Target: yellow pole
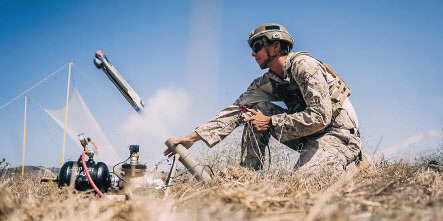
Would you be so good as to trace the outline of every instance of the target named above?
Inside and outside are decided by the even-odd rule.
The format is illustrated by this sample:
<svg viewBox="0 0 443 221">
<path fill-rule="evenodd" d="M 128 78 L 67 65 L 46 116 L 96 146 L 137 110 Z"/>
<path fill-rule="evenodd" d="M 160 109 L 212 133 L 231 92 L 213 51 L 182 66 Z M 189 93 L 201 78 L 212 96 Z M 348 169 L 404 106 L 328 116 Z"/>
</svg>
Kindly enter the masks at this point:
<svg viewBox="0 0 443 221">
<path fill-rule="evenodd" d="M 65 146 L 66 138 L 67 124 L 68 110 L 69 96 L 70 90 L 70 86 L 71 68 L 71 64 L 73 63 L 69 63 L 69 71 L 67 87 L 66 107 L 65 114 L 64 134 L 63 141 L 62 158 L 61 166 L 62 165 L 63 167 L 64 162 L 64 158 Z"/>
<path fill-rule="evenodd" d="M 26 127 L 27 111 L 27 101 L 28 99 L 26 94 L 25 96 L 25 103 L 24 120 L 24 129 L 23 142 L 23 146 L 22 163 L 22 172 L 21 174 L 23 180 L 24 172 L 24 168 L 25 152 L 26 131 Z"/>
</svg>

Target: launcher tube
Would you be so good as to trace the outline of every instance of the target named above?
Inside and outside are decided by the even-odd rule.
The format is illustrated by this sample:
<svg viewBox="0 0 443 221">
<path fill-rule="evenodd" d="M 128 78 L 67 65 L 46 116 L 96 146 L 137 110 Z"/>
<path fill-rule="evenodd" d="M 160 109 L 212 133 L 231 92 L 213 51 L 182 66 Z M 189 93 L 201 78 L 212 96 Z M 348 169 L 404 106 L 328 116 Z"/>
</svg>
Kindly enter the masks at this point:
<svg viewBox="0 0 443 221">
<path fill-rule="evenodd" d="M 177 140 L 176 139 L 175 137 L 170 137 L 165 143 L 168 148 L 174 153 L 176 153 L 180 155 L 179 161 L 183 164 L 194 177 L 199 181 L 206 183 L 210 182 L 212 179 L 210 175 L 203 168 L 191 155 L 188 149 L 181 144 L 175 144 L 173 143 Z"/>
</svg>

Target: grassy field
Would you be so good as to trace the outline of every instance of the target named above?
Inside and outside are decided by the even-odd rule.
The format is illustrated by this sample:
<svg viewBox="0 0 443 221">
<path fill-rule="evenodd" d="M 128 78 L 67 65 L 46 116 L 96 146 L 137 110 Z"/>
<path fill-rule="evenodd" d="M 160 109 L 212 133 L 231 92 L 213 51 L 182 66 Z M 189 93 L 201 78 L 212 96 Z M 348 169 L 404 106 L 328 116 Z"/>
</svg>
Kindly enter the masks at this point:
<svg viewBox="0 0 443 221">
<path fill-rule="evenodd" d="M 374 173 L 347 174 L 336 182 L 327 178 L 313 183 L 301 183 L 293 171 L 278 168 L 257 172 L 249 171 L 224 158 L 223 162 L 218 162 L 212 166 L 216 175 L 213 183 L 207 184 L 198 183 L 191 178 L 184 176 L 177 179 L 171 189 L 168 197 L 164 199 L 164 190 L 143 189 L 130 200 L 120 201 L 102 198 L 90 193 L 81 193 L 69 188 L 58 189 L 54 183 L 40 183 L 40 177 L 50 175 L 50 170 L 41 170 L 26 174 L 23 181 L 19 175 L 0 174 L 0 220 L 204 220 L 443 220 L 443 177 L 441 173 L 428 167 L 423 159 L 416 163 L 400 162 L 387 162 L 382 160 L 376 164 Z M 441 155 L 434 156 L 441 159 Z"/>
</svg>

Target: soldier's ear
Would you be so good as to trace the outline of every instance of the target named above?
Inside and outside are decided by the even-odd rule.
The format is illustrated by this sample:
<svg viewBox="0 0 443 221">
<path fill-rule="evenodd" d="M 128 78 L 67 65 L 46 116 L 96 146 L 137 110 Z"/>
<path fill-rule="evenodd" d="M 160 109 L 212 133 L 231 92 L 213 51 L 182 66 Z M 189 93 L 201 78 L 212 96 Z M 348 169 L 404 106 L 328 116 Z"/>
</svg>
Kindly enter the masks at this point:
<svg viewBox="0 0 443 221">
<path fill-rule="evenodd" d="M 281 50 L 281 45 L 279 41 L 275 41 L 273 45 L 273 47 L 276 51 L 277 52 Z"/>
</svg>

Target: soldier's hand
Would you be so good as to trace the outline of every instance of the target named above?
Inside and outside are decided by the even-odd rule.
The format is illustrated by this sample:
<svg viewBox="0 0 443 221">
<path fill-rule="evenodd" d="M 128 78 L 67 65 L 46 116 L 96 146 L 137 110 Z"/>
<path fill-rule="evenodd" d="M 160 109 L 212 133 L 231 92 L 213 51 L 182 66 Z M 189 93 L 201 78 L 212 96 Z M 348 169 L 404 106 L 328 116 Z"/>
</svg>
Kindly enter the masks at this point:
<svg viewBox="0 0 443 221">
<path fill-rule="evenodd" d="M 179 144 L 179 143 L 186 147 L 188 149 L 197 141 L 202 139 L 195 131 L 191 133 L 190 134 L 175 141 L 174 144 Z M 164 152 L 164 156 L 172 157 L 171 156 L 175 153 L 171 153 L 173 152 L 167 148 Z"/>
<path fill-rule="evenodd" d="M 252 113 L 253 116 L 248 118 L 243 119 L 243 123 L 250 122 L 252 125 L 254 132 L 260 133 L 265 132 L 269 129 L 271 117 L 266 116 L 257 111 L 256 111 L 252 109 L 247 109 L 248 111 Z"/>
</svg>

